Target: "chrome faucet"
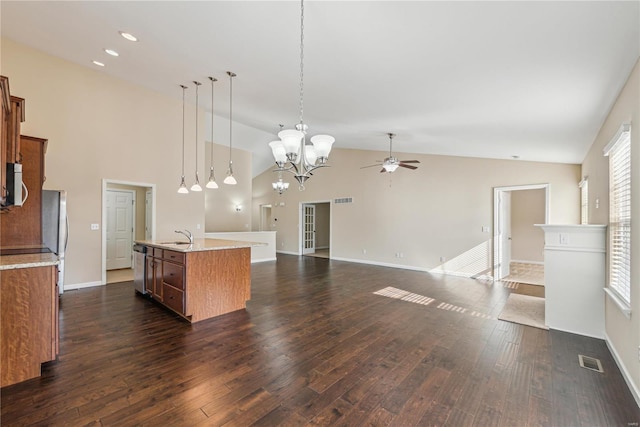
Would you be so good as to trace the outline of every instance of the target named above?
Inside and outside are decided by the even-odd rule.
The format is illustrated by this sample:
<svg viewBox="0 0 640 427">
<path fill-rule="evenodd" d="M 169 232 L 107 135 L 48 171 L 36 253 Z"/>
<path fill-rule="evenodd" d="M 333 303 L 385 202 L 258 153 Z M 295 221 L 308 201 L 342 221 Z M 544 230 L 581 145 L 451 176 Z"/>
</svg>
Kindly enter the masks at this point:
<svg viewBox="0 0 640 427">
<path fill-rule="evenodd" d="M 188 238 L 190 244 L 193 244 L 193 236 L 191 232 L 187 230 L 182 231 L 180 230 L 175 230 L 175 233 L 181 234 Z"/>
</svg>

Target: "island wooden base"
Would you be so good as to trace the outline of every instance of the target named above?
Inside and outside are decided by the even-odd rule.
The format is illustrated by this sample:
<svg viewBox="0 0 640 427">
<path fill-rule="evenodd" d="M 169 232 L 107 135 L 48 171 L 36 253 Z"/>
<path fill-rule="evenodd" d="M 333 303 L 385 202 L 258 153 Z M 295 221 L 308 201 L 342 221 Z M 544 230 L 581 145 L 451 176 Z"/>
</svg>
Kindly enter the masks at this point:
<svg viewBox="0 0 640 427">
<path fill-rule="evenodd" d="M 147 265 L 146 288 L 147 295 L 174 311 L 193 323 L 234 311 L 246 308 L 246 302 L 251 296 L 251 281 L 250 277 L 251 265 L 251 247 L 195 251 L 180 251 L 158 247 L 147 246 Z"/>
</svg>

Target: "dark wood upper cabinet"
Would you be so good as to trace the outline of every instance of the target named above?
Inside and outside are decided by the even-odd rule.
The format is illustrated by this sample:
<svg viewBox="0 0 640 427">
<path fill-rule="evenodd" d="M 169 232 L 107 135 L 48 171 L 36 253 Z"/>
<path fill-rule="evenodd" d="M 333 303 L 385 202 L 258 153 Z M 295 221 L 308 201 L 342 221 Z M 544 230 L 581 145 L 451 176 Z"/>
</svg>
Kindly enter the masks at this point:
<svg viewBox="0 0 640 427">
<path fill-rule="evenodd" d="M 44 180 L 44 159 L 48 140 L 24 135 L 20 137 L 21 143 L 23 174 L 23 181 L 28 191 L 28 197 L 22 207 L 17 207 L 1 213 L 0 230 L 1 237 L 0 246 L 4 247 L 29 245 L 42 245 L 42 188 Z"/>
<path fill-rule="evenodd" d="M 0 76 L 0 101 L 2 105 L 2 117 L 0 131 L 0 138 L 1 142 L 0 153 L 0 206 L 6 206 L 7 188 L 7 163 L 21 163 L 22 159 L 20 134 L 21 130 L 21 123 L 25 121 L 25 100 L 22 98 L 11 96 L 8 77 Z"/>
</svg>

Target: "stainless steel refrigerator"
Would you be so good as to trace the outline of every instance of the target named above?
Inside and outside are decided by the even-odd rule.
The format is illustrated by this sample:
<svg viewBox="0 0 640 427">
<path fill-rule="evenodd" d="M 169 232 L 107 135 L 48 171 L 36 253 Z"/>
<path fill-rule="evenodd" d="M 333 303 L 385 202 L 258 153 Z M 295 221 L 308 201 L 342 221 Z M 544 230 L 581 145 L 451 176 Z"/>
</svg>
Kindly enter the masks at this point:
<svg viewBox="0 0 640 427">
<path fill-rule="evenodd" d="M 60 260 L 58 268 L 59 272 L 58 279 L 58 283 L 59 293 L 62 294 L 64 289 L 65 254 L 69 236 L 69 223 L 67 215 L 67 195 L 66 191 L 52 190 L 43 190 L 42 195 L 42 228 L 43 244 L 52 252 L 57 254 Z"/>
</svg>

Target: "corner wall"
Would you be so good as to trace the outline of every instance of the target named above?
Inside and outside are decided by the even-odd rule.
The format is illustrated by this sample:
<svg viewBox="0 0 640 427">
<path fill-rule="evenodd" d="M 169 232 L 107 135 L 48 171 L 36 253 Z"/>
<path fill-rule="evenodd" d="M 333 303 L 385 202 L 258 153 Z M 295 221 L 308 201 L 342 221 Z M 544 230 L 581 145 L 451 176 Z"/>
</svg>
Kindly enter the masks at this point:
<svg viewBox="0 0 640 427">
<path fill-rule="evenodd" d="M 631 284 L 631 317 L 627 318 L 609 297 L 603 296 L 605 303 L 605 331 L 607 342 L 630 386 L 640 407 L 640 362 L 637 357 L 640 346 L 640 267 L 640 214 L 640 152 L 640 60 L 635 66 L 624 87 L 619 95 L 582 164 L 582 176 L 587 176 L 589 183 L 589 224 L 608 224 L 609 197 L 608 158 L 603 155 L 603 149 L 614 136 L 622 124 L 631 122 L 631 163 L 632 211 Z"/>
</svg>

